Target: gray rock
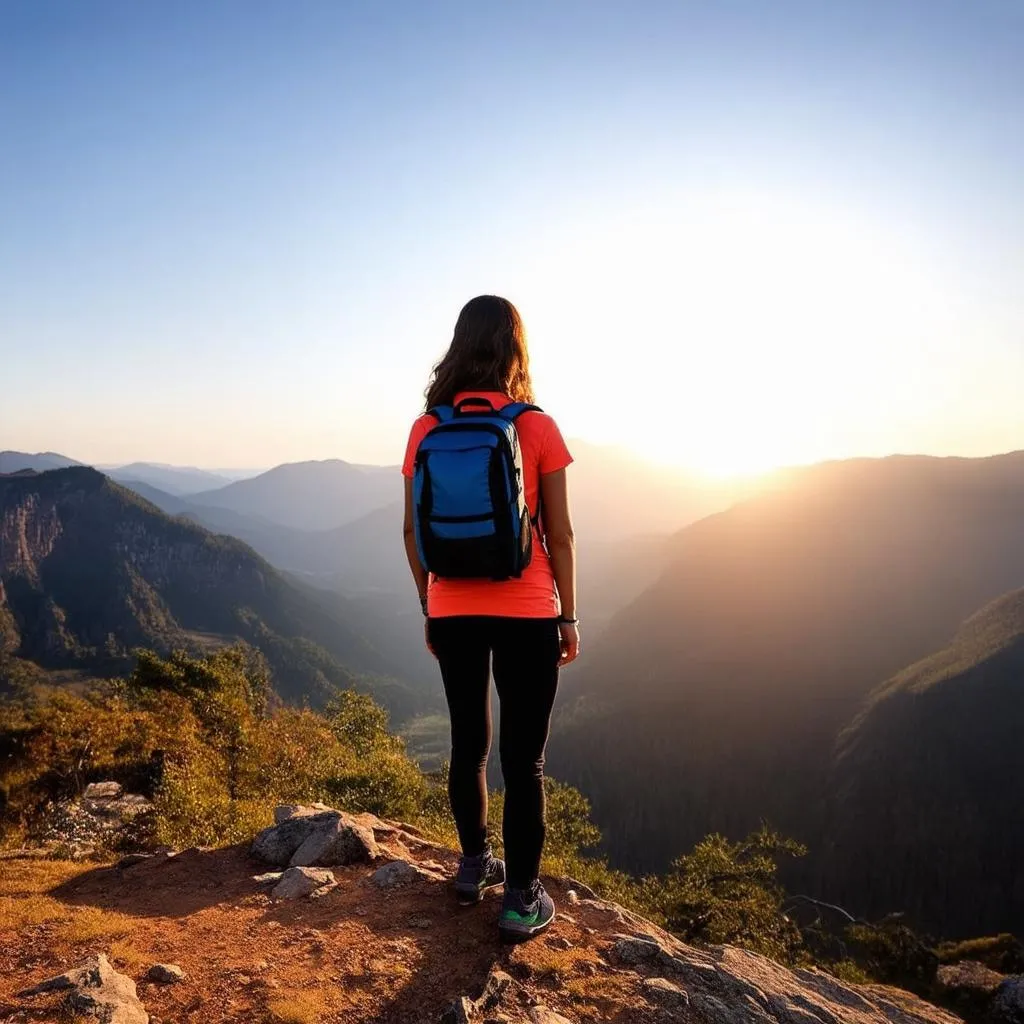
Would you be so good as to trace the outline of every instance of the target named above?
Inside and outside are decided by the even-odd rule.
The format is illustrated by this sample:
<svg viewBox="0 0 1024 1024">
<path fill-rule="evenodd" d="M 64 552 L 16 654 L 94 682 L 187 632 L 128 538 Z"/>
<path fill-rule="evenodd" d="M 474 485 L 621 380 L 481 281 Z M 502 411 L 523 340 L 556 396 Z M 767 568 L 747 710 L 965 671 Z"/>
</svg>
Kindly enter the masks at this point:
<svg viewBox="0 0 1024 1024">
<path fill-rule="evenodd" d="M 328 870 L 305 867 L 290 867 L 283 873 L 279 882 L 272 891 L 271 895 L 280 899 L 293 899 L 308 896 L 319 890 L 326 888 L 333 888 L 336 884 L 333 874 Z"/>
<path fill-rule="evenodd" d="M 692 960 L 686 960 L 662 951 L 658 957 L 658 964 L 661 969 L 677 975 L 686 983 L 711 988 L 722 987 L 718 969 L 713 964 Z"/>
<path fill-rule="evenodd" d="M 359 862 L 371 861 L 379 856 L 380 852 L 371 830 L 341 816 L 318 827 L 302 842 L 289 861 L 292 866 L 315 866 L 346 865 Z"/>
<path fill-rule="evenodd" d="M 252 881 L 261 885 L 276 884 L 281 878 L 284 872 L 268 872 L 252 876 Z"/>
<path fill-rule="evenodd" d="M 274 818 L 275 824 L 280 824 L 294 817 L 311 816 L 333 810 L 320 802 L 309 805 L 289 804 L 277 806 L 274 811 Z"/>
<path fill-rule="evenodd" d="M 939 967 L 936 974 L 936 984 L 940 991 L 947 993 L 973 992 L 988 993 L 994 992 L 1004 980 L 1006 976 L 995 971 L 978 962 L 966 961 L 953 965 L 944 965 Z"/>
<path fill-rule="evenodd" d="M 329 828 L 342 817 L 336 810 L 313 814 L 294 816 L 278 824 L 263 830 L 255 838 L 251 848 L 251 855 L 268 863 L 284 867 L 289 865 L 292 857 L 304 842 L 316 831 L 321 828 Z"/>
<path fill-rule="evenodd" d="M 514 984 L 513 978 L 507 973 L 495 968 L 490 971 L 487 978 L 481 995 L 475 1002 L 475 1009 L 481 1013 L 494 1009 Z"/>
<path fill-rule="evenodd" d="M 474 1002 L 464 995 L 454 1002 L 442 1015 L 440 1024 L 471 1024 L 476 1018 Z"/>
<path fill-rule="evenodd" d="M 622 963 L 632 966 L 649 962 L 657 958 L 663 952 L 661 946 L 655 941 L 651 939 L 628 935 L 616 935 L 612 951 L 616 959 Z"/>
<path fill-rule="evenodd" d="M 992 1019 L 1002 1024 L 1024 1024 L 1024 976 L 1020 975 L 1008 977 L 1000 983 L 993 997 L 990 1010 Z"/>
<path fill-rule="evenodd" d="M 671 1009 L 682 1009 L 689 1006 L 689 997 L 686 991 L 666 979 L 656 977 L 644 979 L 641 984 L 641 990 L 646 999 L 652 1003 Z"/>
<path fill-rule="evenodd" d="M 389 888 L 413 881 L 421 877 L 421 872 L 415 865 L 403 860 L 396 860 L 384 865 L 376 870 L 372 876 L 372 882 L 380 888 Z"/>
<path fill-rule="evenodd" d="M 174 984 L 184 981 L 186 976 L 184 971 L 180 966 L 173 964 L 155 964 L 149 968 L 146 974 L 146 980 L 152 982 L 162 984 Z"/>
<path fill-rule="evenodd" d="M 118 782 L 111 781 L 88 784 L 85 789 L 83 795 L 85 799 L 98 801 L 99 800 L 115 800 L 120 798 L 123 793 L 123 788 Z"/>
<path fill-rule="evenodd" d="M 115 972 L 104 954 L 88 959 L 82 966 L 50 979 L 19 994 L 24 997 L 53 992 L 67 991 L 69 1009 L 91 1017 L 102 1024 L 148 1024 L 150 1018 L 138 998 L 135 984 L 130 978 Z"/>
</svg>

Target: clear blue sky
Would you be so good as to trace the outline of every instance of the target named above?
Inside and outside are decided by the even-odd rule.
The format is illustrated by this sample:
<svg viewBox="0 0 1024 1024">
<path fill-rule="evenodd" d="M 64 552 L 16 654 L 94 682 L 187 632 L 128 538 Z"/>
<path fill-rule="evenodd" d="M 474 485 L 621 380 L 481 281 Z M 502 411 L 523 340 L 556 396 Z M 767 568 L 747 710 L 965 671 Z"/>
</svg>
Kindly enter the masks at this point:
<svg viewBox="0 0 1024 1024">
<path fill-rule="evenodd" d="M 458 3 L 3 0 L 0 16 L 0 448 L 53 449 L 97 463 L 143 459 L 204 465 L 261 465 L 311 458 L 396 461 L 432 361 L 444 349 L 461 302 L 482 290 L 506 294 L 521 307 L 531 337 L 539 397 L 572 436 L 623 443 L 660 459 L 725 471 L 822 457 L 910 450 L 975 454 L 1024 446 L 1024 5 L 1018 0 L 886 0 Z"/>
</svg>

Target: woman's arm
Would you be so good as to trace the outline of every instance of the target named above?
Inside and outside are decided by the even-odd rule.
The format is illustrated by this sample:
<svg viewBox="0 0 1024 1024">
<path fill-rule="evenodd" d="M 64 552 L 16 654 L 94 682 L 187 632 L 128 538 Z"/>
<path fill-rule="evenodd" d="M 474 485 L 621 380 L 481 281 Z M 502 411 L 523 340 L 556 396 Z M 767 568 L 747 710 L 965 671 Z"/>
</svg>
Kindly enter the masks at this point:
<svg viewBox="0 0 1024 1024">
<path fill-rule="evenodd" d="M 542 518 L 545 540 L 561 605 L 561 613 L 564 618 L 576 619 L 576 548 L 569 504 L 566 469 L 540 475 Z M 580 649 L 580 634 L 578 625 L 561 623 L 562 649 L 561 665 L 567 665 L 577 657 Z"/>
<path fill-rule="evenodd" d="M 415 539 L 414 516 L 413 481 L 408 478 L 404 478 L 404 493 L 405 497 L 404 508 L 403 537 L 408 562 L 422 605 L 426 600 L 428 581 L 428 575 L 420 561 Z"/>
</svg>

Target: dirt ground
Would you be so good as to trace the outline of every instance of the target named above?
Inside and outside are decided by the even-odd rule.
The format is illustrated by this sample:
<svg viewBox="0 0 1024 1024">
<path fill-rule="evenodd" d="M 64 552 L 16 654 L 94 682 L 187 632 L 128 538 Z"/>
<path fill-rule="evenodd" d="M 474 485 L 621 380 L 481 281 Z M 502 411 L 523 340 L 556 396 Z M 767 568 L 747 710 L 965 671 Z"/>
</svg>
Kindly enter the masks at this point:
<svg viewBox="0 0 1024 1024">
<path fill-rule="evenodd" d="M 566 905 L 564 889 L 554 882 L 549 887 L 563 911 L 548 935 L 518 947 L 500 945 L 495 927 L 501 897 L 491 896 L 476 908 L 459 908 L 447 883 L 423 879 L 389 891 L 372 885 L 369 865 L 333 869 L 339 886 L 320 900 L 274 901 L 251 877 L 267 868 L 250 860 L 244 847 L 185 851 L 168 860 L 147 862 L 126 869 L 43 860 L 0 860 L 0 1024 L 62 1020 L 58 997 L 19 998 L 16 993 L 103 951 L 116 969 L 138 981 L 138 993 L 154 1024 L 228 1024 L 370 1022 L 377 1024 L 433 1024 L 459 995 L 478 996 L 490 969 L 497 964 L 522 983 L 521 1002 L 538 1001 L 576 1021 L 652 1022 L 659 1018 L 638 992 L 636 974 L 611 967 L 601 955 L 615 929 L 605 910 Z M 180 964 L 188 978 L 175 986 L 141 981 L 148 967 L 157 962 Z M 447 858 L 444 868 L 454 870 L 454 857 Z"/>
</svg>

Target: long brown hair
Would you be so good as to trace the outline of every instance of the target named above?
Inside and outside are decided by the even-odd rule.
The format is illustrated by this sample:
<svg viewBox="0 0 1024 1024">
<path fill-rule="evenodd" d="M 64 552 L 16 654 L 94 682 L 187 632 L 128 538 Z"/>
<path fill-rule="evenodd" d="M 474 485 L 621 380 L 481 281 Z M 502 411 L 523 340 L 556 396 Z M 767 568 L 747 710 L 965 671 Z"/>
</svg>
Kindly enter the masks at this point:
<svg viewBox="0 0 1024 1024">
<path fill-rule="evenodd" d="M 507 394 L 512 400 L 532 403 L 534 399 L 525 332 L 521 318 L 515 306 L 509 300 L 493 295 L 483 295 L 472 299 L 463 307 L 456 323 L 452 341 L 446 353 L 434 367 L 426 393 L 426 408 L 451 404 L 459 391 L 495 391 Z"/>
</svg>

